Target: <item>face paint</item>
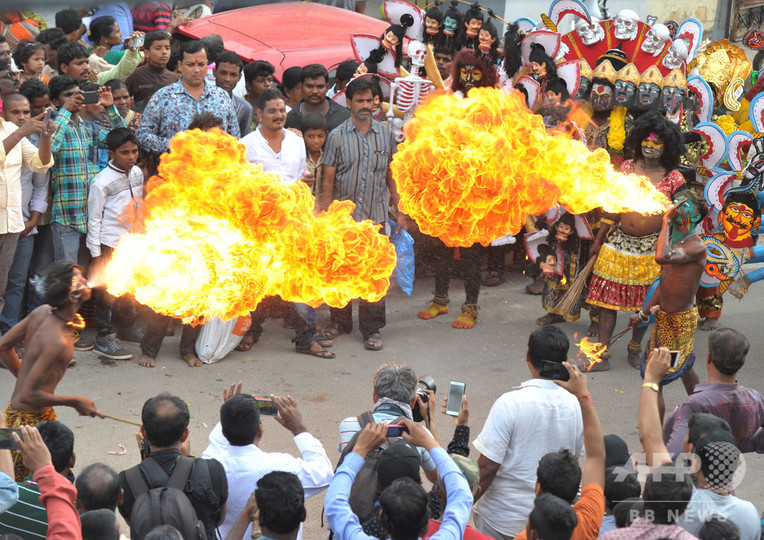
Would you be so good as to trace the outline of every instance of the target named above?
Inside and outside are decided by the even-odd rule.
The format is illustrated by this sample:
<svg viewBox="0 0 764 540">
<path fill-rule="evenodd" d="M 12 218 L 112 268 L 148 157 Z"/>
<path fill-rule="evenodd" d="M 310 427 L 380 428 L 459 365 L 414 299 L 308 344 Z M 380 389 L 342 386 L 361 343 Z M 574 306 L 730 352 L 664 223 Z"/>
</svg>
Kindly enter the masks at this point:
<svg viewBox="0 0 764 540">
<path fill-rule="evenodd" d="M 77 301 L 84 296 L 87 289 L 87 282 L 84 277 L 82 273 L 79 269 L 75 268 L 73 272 L 72 280 L 71 284 L 70 293 Z"/>
<path fill-rule="evenodd" d="M 651 83 L 640 83 L 637 94 L 638 95 L 637 100 L 639 106 L 643 109 L 655 109 L 659 104 L 659 100 L 661 93 L 661 89 L 657 84 Z"/>
<path fill-rule="evenodd" d="M 613 89 L 611 87 L 600 84 L 596 84 L 592 89 L 591 96 L 591 101 L 592 107 L 595 112 L 600 112 L 612 110 Z"/>
<path fill-rule="evenodd" d="M 469 89 L 475 87 L 482 81 L 483 75 L 481 68 L 479 66 L 469 65 L 465 65 L 460 70 L 460 79 L 465 89 Z"/>
<path fill-rule="evenodd" d="M 740 241 L 745 239 L 751 237 L 751 231 L 754 226 L 755 215 L 753 209 L 743 203 L 737 202 L 732 202 L 726 206 L 720 214 L 719 219 L 722 226 L 727 237 L 733 240 Z"/>
<path fill-rule="evenodd" d="M 677 113 L 684 102 L 685 96 L 684 90 L 678 87 L 668 86 L 663 88 L 661 95 L 661 99 L 660 103 L 661 109 L 673 115 Z"/>
<path fill-rule="evenodd" d="M 693 217 L 699 217 L 696 211 L 696 204 L 691 200 L 681 195 L 673 202 L 678 205 L 680 198 L 683 199 L 681 206 L 679 206 L 677 215 L 674 220 L 673 223 L 677 231 L 684 237 L 688 236 L 692 231 L 697 222 L 693 222 Z"/>
<path fill-rule="evenodd" d="M 628 107 L 634 104 L 637 88 L 635 84 L 631 82 L 618 79 L 615 83 L 614 92 L 614 99 L 617 104 L 623 106 Z"/>
<path fill-rule="evenodd" d="M 457 20 L 447 15 L 444 20 L 444 34 L 451 37 L 455 35 L 458 24 Z"/>
<path fill-rule="evenodd" d="M 662 156 L 664 149 L 664 144 L 653 132 L 650 136 L 643 140 L 641 144 L 642 154 L 645 159 L 658 159 Z"/>
</svg>

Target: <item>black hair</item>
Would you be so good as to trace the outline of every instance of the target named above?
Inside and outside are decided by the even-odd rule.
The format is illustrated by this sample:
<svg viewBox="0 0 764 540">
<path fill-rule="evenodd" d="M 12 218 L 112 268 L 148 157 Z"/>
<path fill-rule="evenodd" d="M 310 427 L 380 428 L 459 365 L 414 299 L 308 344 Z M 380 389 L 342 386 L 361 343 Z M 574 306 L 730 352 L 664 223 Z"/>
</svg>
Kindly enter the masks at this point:
<svg viewBox="0 0 764 540">
<path fill-rule="evenodd" d="M 536 531 L 539 537 L 545 540 L 569 540 L 578 523 L 578 518 L 575 511 L 569 503 L 549 493 L 543 493 L 535 498 L 533 508 L 529 516 L 530 528 Z"/>
<path fill-rule="evenodd" d="M 158 525 L 144 536 L 144 540 L 184 540 L 183 535 L 176 528 L 171 525 Z"/>
<path fill-rule="evenodd" d="M 623 501 L 640 496 L 641 492 L 641 486 L 636 475 L 620 466 L 613 466 L 607 468 L 605 472 L 605 478 L 604 495 L 607 503 L 612 512 L 616 505 Z"/>
<path fill-rule="evenodd" d="M 462 16 L 459 10 L 459 4 L 458 0 L 451 0 L 449 5 L 444 14 L 444 24 L 445 22 L 445 18 L 449 17 L 453 19 L 457 22 L 457 33 L 458 33 L 462 20 Z"/>
<path fill-rule="evenodd" d="M 663 153 L 659 159 L 660 163 L 667 172 L 676 169 L 680 162 L 680 158 L 684 151 L 683 138 L 680 128 L 665 118 L 664 114 L 656 110 L 647 112 L 642 115 L 632 123 L 631 130 L 626 137 L 624 144 L 624 156 L 630 159 L 637 159 L 643 157 L 641 147 L 642 141 L 649 137 L 651 133 L 655 133 L 664 145 Z"/>
<path fill-rule="evenodd" d="M 141 417 L 147 440 L 154 447 L 167 447 L 179 442 L 188 426 L 190 415 L 187 404 L 179 397 L 164 393 L 147 400 L 144 404 Z"/>
<path fill-rule="evenodd" d="M 123 80 L 119 79 L 112 79 L 106 82 L 102 86 L 110 88 L 112 92 L 116 90 L 127 89 L 127 85 Z"/>
<path fill-rule="evenodd" d="M 373 77 L 368 77 L 372 83 L 371 87 L 373 96 L 379 98 L 380 102 L 384 99 L 384 95 L 379 80 L 377 76 L 371 76 Z"/>
<path fill-rule="evenodd" d="M 262 60 L 257 60 L 244 65 L 243 72 L 244 78 L 246 83 L 250 83 L 258 77 L 264 77 L 273 76 L 275 72 L 275 68 L 270 62 Z"/>
<path fill-rule="evenodd" d="M 646 481 L 643 494 L 645 515 L 656 524 L 673 524 L 685 510 L 692 496 L 693 484 L 691 475 L 683 468 L 677 466 L 673 463 L 664 463 L 664 464 L 650 472 Z"/>
<path fill-rule="evenodd" d="M 264 91 L 258 96 L 257 107 L 260 110 L 264 110 L 266 106 L 267 102 L 276 99 L 280 99 L 286 101 L 283 95 L 277 89 L 273 88 L 269 88 Z"/>
<path fill-rule="evenodd" d="M 704 434 L 695 444 L 695 453 L 700 460 L 701 471 L 709 487 L 724 490 L 729 489 L 732 483 L 733 476 L 739 464 L 740 452 L 737 441 L 733 434 L 726 430 L 720 429 L 715 429 Z"/>
<path fill-rule="evenodd" d="M 444 54 L 449 56 L 453 59 L 455 55 L 455 51 L 453 49 L 446 46 L 442 44 L 436 44 L 433 48 L 433 54 Z"/>
<path fill-rule="evenodd" d="M 59 473 L 65 472 L 70 465 L 74 452 L 74 434 L 67 426 L 58 421 L 46 421 L 35 426 L 51 455 L 51 460 L 55 470 Z"/>
<path fill-rule="evenodd" d="M 310 64 L 302 68 L 300 80 L 304 83 L 308 79 L 316 79 L 323 78 L 328 84 L 329 78 L 329 73 L 323 65 L 319 64 Z"/>
<path fill-rule="evenodd" d="M 61 260 L 55 262 L 47 267 L 43 274 L 34 279 L 34 284 L 38 294 L 42 297 L 44 303 L 48 304 L 54 308 L 61 308 L 67 301 L 71 288 L 75 270 L 84 271 L 82 267 L 72 261 Z"/>
<path fill-rule="evenodd" d="M 689 443 L 695 446 L 704 435 L 709 432 L 721 429 L 732 432 L 729 424 L 721 418 L 709 413 L 702 413 L 698 412 L 692 414 L 688 420 L 687 435 Z"/>
<path fill-rule="evenodd" d="M 217 56 L 216 62 L 216 67 L 223 63 L 235 64 L 238 68 L 241 75 L 244 67 L 244 63 L 240 56 L 234 52 L 230 51 L 225 51 Z"/>
<path fill-rule="evenodd" d="M 373 87 L 373 83 L 370 77 L 360 77 L 351 81 L 347 86 L 345 90 L 346 99 L 349 104 L 352 100 L 354 95 L 360 92 L 372 91 L 372 93 L 374 92 Z"/>
<path fill-rule="evenodd" d="M 562 103 L 566 102 L 570 97 L 567 85 L 564 80 L 558 77 L 554 77 L 546 83 L 545 91 L 551 91 L 556 94 L 560 94 Z"/>
<path fill-rule="evenodd" d="M 43 30 L 35 37 L 35 41 L 51 47 L 52 49 L 57 50 L 62 45 L 68 42 L 66 35 L 62 29 L 54 27 Z"/>
<path fill-rule="evenodd" d="M 327 125 L 326 120 L 324 116 L 318 113 L 307 113 L 302 116 L 301 131 L 304 133 L 309 130 L 320 130 L 327 131 Z"/>
<path fill-rule="evenodd" d="M 65 9 L 57 12 L 55 15 L 55 26 L 61 29 L 65 34 L 69 34 L 80 29 L 82 25 L 82 18 L 76 10 L 72 9 Z"/>
<path fill-rule="evenodd" d="M 118 540 L 121 534 L 117 528 L 117 520 L 116 515 L 113 511 L 105 509 L 87 511 L 80 515 L 81 527 L 81 536 L 82 540 Z"/>
<path fill-rule="evenodd" d="M 6 94 L 3 98 L 4 103 L 8 102 L 19 101 L 29 101 L 26 96 L 19 92 L 13 92 Z"/>
<path fill-rule="evenodd" d="M 306 515 L 304 503 L 304 490 L 299 479 L 294 473 L 279 471 L 275 471 L 267 474 L 258 481 L 255 496 L 259 512 L 261 525 L 269 531 L 278 534 L 287 534 L 296 531 L 305 519 Z"/>
<path fill-rule="evenodd" d="M 138 147 L 138 139 L 130 128 L 121 127 L 110 130 L 108 133 L 105 140 L 106 145 L 109 151 L 116 151 L 118 148 L 127 143 L 133 143 Z"/>
<path fill-rule="evenodd" d="M 258 429 L 260 425 L 260 414 L 257 402 L 253 396 L 246 394 L 237 394 L 223 403 L 220 409 L 220 420 L 223 434 L 230 444 L 234 446 L 245 446 L 253 444 L 257 435 Z"/>
<path fill-rule="evenodd" d="M 743 366 L 750 347 L 749 342 L 745 336 L 737 330 L 730 328 L 720 328 L 711 332 L 708 339 L 708 351 L 710 356 L 710 360 L 716 369 L 721 373 L 725 375 L 735 375 Z"/>
<path fill-rule="evenodd" d="M 34 54 L 41 51 L 45 54 L 45 45 L 36 41 L 25 39 L 20 41 L 16 49 L 13 53 L 13 58 L 18 68 L 22 70 L 24 69 L 23 65 L 27 63 Z"/>
<path fill-rule="evenodd" d="M 440 8 L 441 2 L 436 0 L 433 5 L 426 10 L 425 15 L 426 17 L 437 21 L 442 24 L 444 17 L 443 13 Z"/>
<path fill-rule="evenodd" d="M 144 50 L 148 51 L 153 43 L 160 41 L 171 41 L 171 37 L 170 34 L 162 30 L 152 31 L 145 34 L 144 39 L 144 44 L 143 46 Z"/>
<path fill-rule="evenodd" d="M 223 128 L 225 124 L 222 118 L 214 113 L 210 112 L 203 112 L 195 115 L 192 119 L 187 129 L 187 130 L 196 129 L 200 129 L 206 131 L 213 128 Z"/>
<path fill-rule="evenodd" d="M 557 78 L 557 67 L 554 61 L 546 52 L 546 51 L 542 45 L 538 43 L 531 43 L 529 57 L 529 62 L 534 62 L 538 64 L 544 64 L 546 68 L 546 77 L 548 81 Z"/>
<path fill-rule="evenodd" d="M 516 74 L 522 66 L 522 61 L 521 46 L 524 35 L 521 31 L 518 24 L 513 22 L 508 24 L 504 37 L 504 44 L 503 48 L 504 58 L 504 63 L 503 67 L 507 77 L 511 80 Z"/>
<path fill-rule="evenodd" d="M 542 361 L 545 360 L 560 363 L 567 360 L 567 355 L 569 348 L 569 341 L 566 335 L 561 329 L 556 326 L 549 325 L 535 329 L 530 335 L 528 343 L 528 353 L 531 364 L 535 369 L 540 370 Z"/>
<path fill-rule="evenodd" d="M 288 68 L 282 73 L 281 79 L 281 84 L 282 94 L 285 90 L 290 91 L 298 85 L 301 84 L 301 77 L 302 67 L 298 66 L 295 66 Z"/>
<path fill-rule="evenodd" d="M 122 489 L 119 482 L 117 473 L 108 465 L 101 463 L 93 463 L 84 468 L 76 478 L 75 485 L 77 492 L 77 498 L 84 511 L 88 511 L 100 509 L 106 509 L 115 512 Z"/>
<path fill-rule="evenodd" d="M 207 53 L 207 59 L 208 65 L 217 62 L 217 57 L 226 50 L 222 37 L 217 34 L 208 34 L 201 38 L 201 42 Z"/>
<path fill-rule="evenodd" d="M 698 532 L 698 540 L 741 540 L 741 533 L 738 525 L 725 516 L 717 515 L 713 515 L 707 519 Z"/>
<path fill-rule="evenodd" d="M 616 525 L 617 528 L 624 528 L 630 526 L 635 519 L 643 514 L 644 507 L 644 503 L 641 497 L 632 497 L 617 504 L 612 510 Z"/>
<path fill-rule="evenodd" d="M 102 16 L 94 19 L 90 22 L 88 34 L 90 40 L 94 45 L 98 46 L 103 38 L 110 36 L 115 30 L 115 25 L 118 25 L 116 19 L 111 16 Z"/>
<path fill-rule="evenodd" d="M 185 54 L 192 55 L 204 51 L 207 55 L 207 51 L 201 40 L 190 40 L 183 43 L 180 48 L 180 56 L 179 61 L 182 62 L 184 58 Z"/>
<path fill-rule="evenodd" d="M 415 540 L 422 536 L 427 526 L 429 520 L 428 501 L 428 496 L 424 488 L 409 477 L 403 477 L 393 481 L 391 485 L 384 489 L 379 498 L 382 514 L 382 522 L 392 540 Z"/>
<path fill-rule="evenodd" d="M 488 53 L 484 51 L 479 51 L 484 55 L 486 55 L 491 63 L 495 63 L 499 60 L 500 56 L 498 49 L 500 42 L 498 31 L 492 20 L 495 15 L 490 8 L 488 11 L 488 16 L 486 20 L 482 25 L 479 32 L 482 31 L 487 31 L 494 40 Z M 477 47 L 479 47 L 479 41 Z"/>
<path fill-rule="evenodd" d="M 57 50 L 57 61 L 59 65 L 69 65 L 74 60 L 81 58 L 88 58 L 89 56 L 88 52 L 85 46 L 77 42 L 67 42 L 59 47 Z"/>
<path fill-rule="evenodd" d="M 699 214 L 700 218 L 699 221 L 701 221 L 709 214 L 709 208 L 704 196 L 694 189 L 690 188 L 685 177 L 685 183 L 681 184 L 671 195 L 672 200 L 676 199 L 679 195 L 683 195 L 690 201 L 694 203 L 695 209 Z"/>
<path fill-rule="evenodd" d="M 180 51 L 171 52 L 168 62 L 166 66 L 166 69 L 173 71 L 178 68 L 178 64 L 180 63 L 182 55 Z"/>
<path fill-rule="evenodd" d="M 340 81 L 348 81 L 352 78 L 356 71 L 359 65 L 358 61 L 352 60 L 346 60 L 340 63 L 336 69 L 335 80 Z"/>
<path fill-rule="evenodd" d="M 725 196 L 724 201 L 723 210 L 725 210 L 732 202 L 745 204 L 751 208 L 754 214 L 754 219 L 757 219 L 761 217 L 761 208 L 757 198 L 753 193 L 748 193 L 741 191 L 731 191 Z M 758 230 L 752 230 L 752 236 L 756 237 L 758 234 Z"/>
<path fill-rule="evenodd" d="M 51 92 L 49 86 L 44 83 L 39 79 L 35 78 L 31 78 L 20 85 L 19 93 L 23 94 L 31 103 L 32 99 L 46 96 L 50 96 Z"/>
<path fill-rule="evenodd" d="M 386 28 L 382 33 L 381 40 L 383 40 L 386 33 L 391 32 L 399 39 L 394 52 L 395 59 L 394 64 L 397 69 L 403 58 L 403 42 L 406 31 L 406 29 L 413 25 L 415 21 L 412 15 L 405 13 L 400 17 L 400 24 L 394 24 Z M 386 50 L 382 45 L 380 40 L 380 45 L 369 53 L 368 58 L 379 65 L 384 57 Z"/>
<path fill-rule="evenodd" d="M 542 457 L 537 468 L 537 480 L 543 492 L 552 494 L 572 504 L 576 498 L 581 478 L 581 469 L 575 456 L 567 449 L 563 449 L 556 452 L 550 452 Z"/>
</svg>

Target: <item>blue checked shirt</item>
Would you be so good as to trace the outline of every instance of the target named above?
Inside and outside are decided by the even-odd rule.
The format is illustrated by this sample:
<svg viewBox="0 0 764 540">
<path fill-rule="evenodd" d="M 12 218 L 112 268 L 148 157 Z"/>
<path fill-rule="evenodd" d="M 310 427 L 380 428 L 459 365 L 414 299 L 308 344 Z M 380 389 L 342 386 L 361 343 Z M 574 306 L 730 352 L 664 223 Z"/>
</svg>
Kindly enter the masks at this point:
<svg viewBox="0 0 764 540">
<path fill-rule="evenodd" d="M 240 138 L 240 131 L 236 113 L 229 95 L 223 90 L 205 81 L 205 87 L 201 97 L 198 101 L 187 91 L 181 80 L 158 90 L 148 102 L 136 134 L 142 147 L 150 151 L 161 153 L 168 152 L 170 139 L 178 133 L 187 129 L 195 115 L 206 112 L 213 113 L 223 120 L 224 130 L 236 138 Z"/>
<path fill-rule="evenodd" d="M 98 163 L 98 149 L 102 146 L 109 130 L 94 123 L 80 120 L 78 125 L 71 118 L 71 113 L 65 109 L 59 109 L 55 115 L 56 130 L 51 139 L 52 151 L 55 163 L 51 171 L 51 187 L 53 202 L 52 207 L 51 220 L 70 227 L 81 233 L 87 233 L 87 205 L 90 182 L 100 171 Z M 112 128 L 128 127 L 114 105 L 106 109 L 106 114 Z"/>
</svg>

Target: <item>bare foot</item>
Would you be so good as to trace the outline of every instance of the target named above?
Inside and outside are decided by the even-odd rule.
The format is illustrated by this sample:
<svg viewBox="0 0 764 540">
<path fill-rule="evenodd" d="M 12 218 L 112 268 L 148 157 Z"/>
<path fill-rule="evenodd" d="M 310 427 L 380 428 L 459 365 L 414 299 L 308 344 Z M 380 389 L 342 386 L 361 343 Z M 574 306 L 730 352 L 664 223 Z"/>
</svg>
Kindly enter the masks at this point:
<svg viewBox="0 0 764 540">
<path fill-rule="evenodd" d="M 191 353 L 182 355 L 182 359 L 187 363 L 189 367 L 201 367 L 203 364 L 197 355 Z"/>
<path fill-rule="evenodd" d="M 543 326 L 560 323 L 564 323 L 565 321 L 563 317 L 556 314 L 549 313 L 542 317 L 541 317 L 536 320 L 536 325 Z"/>
<path fill-rule="evenodd" d="M 710 331 L 715 330 L 718 326 L 718 318 L 707 318 L 699 325 L 699 329 L 703 331 Z"/>
<path fill-rule="evenodd" d="M 599 322 L 595 321 L 591 321 L 590 327 L 588 328 L 587 333 L 586 332 L 587 337 L 598 337 L 599 335 Z"/>
<path fill-rule="evenodd" d="M 155 359 L 143 354 L 139 360 L 138 364 L 143 367 L 152 368 L 156 367 L 155 366 Z"/>
<path fill-rule="evenodd" d="M 636 370 L 641 370 L 641 355 L 642 357 L 641 351 L 628 351 L 627 359 L 632 368 Z"/>
</svg>

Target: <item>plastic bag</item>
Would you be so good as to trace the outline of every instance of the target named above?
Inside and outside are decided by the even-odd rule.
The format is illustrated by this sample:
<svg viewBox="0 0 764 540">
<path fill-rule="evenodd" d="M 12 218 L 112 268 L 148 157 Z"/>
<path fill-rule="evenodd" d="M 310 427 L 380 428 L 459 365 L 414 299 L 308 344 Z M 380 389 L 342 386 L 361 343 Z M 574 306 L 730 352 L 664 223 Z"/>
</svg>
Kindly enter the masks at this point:
<svg viewBox="0 0 764 540">
<path fill-rule="evenodd" d="M 249 315 L 225 321 L 215 317 L 205 323 L 196 341 L 195 348 L 197 355 L 202 362 L 210 364 L 221 360 L 235 348 L 241 341 L 251 325 L 251 317 Z"/>
<path fill-rule="evenodd" d="M 414 241 L 410 234 L 404 229 L 402 229 L 400 235 L 395 232 L 397 225 L 393 220 L 389 219 L 388 222 L 391 230 L 390 239 L 395 248 L 397 259 L 396 267 L 393 276 L 403 291 L 410 296 L 412 293 L 415 274 L 414 245 Z"/>
</svg>

